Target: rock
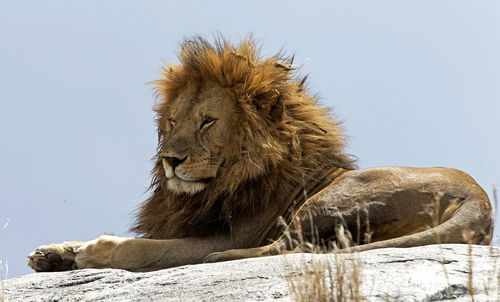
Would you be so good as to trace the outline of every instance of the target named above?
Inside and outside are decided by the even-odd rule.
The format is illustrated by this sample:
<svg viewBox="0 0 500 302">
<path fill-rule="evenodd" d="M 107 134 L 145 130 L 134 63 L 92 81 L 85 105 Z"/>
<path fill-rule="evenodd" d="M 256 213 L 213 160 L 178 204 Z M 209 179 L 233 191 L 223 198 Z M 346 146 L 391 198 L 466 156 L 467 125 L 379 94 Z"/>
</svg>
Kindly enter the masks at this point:
<svg viewBox="0 0 500 302">
<path fill-rule="evenodd" d="M 330 296 L 340 294 L 349 302 L 350 292 L 367 301 L 472 301 L 468 290 L 472 268 L 472 282 L 475 301 L 500 301 L 498 264 L 500 248 L 484 246 L 471 246 L 471 253 L 469 257 L 469 245 L 436 245 L 402 249 L 398 248 L 381 249 L 354 254 L 331 255 L 291 254 L 284 256 L 264 257 L 219 263 L 192 265 L 144 273 L 134 273 L 121 270 L 107 269 L 97 270 L 91 269 L 54 273 L 36 273 L 3 281 L 5 301 L 202 301 L 289 301 L 301 298 L 295 295 L 300 288 L 320 284 L 310 272 L 315 270 L 323 273 L 326 277 L 322 292 Z M 328 287 L 330 279 L 334 279 L 332 292 Z M 317 298 L 303 297 L 303 301 Z"/>
</svg>

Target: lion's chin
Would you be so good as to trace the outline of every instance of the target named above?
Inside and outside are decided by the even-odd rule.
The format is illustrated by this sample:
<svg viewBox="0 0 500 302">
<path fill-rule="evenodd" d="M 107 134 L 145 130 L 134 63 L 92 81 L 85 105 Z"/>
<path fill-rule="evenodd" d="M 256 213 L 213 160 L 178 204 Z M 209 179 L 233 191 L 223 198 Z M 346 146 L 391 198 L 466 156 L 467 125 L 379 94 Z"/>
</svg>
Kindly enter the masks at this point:
<svg viewBox="0 0 500 302">
<path fill-rule="evenodd" d="M 173 177 L 168 179 L 167 183 L 168 189 L 174 192 L 179 194 L 183 193 L 193 195 L 205 189 L 207 185 L 205 182 L 199 181 L 201 182 L 193 181 L 185 181 L 175 176 Z"/>
</svg>

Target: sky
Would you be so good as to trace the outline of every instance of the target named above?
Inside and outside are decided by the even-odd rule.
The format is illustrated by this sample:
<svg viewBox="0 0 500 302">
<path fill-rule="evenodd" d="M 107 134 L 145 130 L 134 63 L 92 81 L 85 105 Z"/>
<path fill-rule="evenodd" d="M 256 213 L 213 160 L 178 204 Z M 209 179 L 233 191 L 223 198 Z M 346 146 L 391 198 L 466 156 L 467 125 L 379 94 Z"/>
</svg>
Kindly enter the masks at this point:
<svg viewBox="0 0 500 302">
<path fill-rule="evenodd" d="M 26 256 L 39 245 L 75 240 L 91 240 L 107 232 L 122 236 L 134 236 L 127 231 L 132 224 L 137 205 L 149 195 L 146 191 L 156 143 L 151 80 L 158 78 L 161 64 L 175 62 L 179 44 L 184 38 L 200 35 L 209 39 L 218 33 L 235 42 L 251 33 L 262 45 L 264 55 L 272 55 L 282 48 L 295 56 L 303 74 L 310 74 L 310 89 L 321 97 L 321 103 L 332 109 L 350 137 L 346 151 L 357 156 L 359 168 L 396 165 L 422 167 L 441 166 L 457 168 L 467 172 L 492 196 L 492 182 L 500 183 L 500 1 L 425 0 L 419 1 L 384 0 L 378 1 L 137 1 L 128 0 L 44 1 L 0 0 L 0 243 L 0 279 L 11 278 L 32 272 L 26 265 Z"/>
</svg>

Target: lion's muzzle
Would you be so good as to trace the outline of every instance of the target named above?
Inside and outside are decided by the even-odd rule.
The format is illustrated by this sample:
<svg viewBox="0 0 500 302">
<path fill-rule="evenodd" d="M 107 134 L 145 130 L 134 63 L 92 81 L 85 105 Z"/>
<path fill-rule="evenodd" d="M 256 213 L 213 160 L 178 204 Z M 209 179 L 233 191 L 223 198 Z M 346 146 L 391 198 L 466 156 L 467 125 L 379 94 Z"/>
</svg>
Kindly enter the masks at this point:
<svg viewBox="0 0 500 302">
<path fill-rule="evenodd" d="M 188 193 L 193 194 L 202 190 L 216 177 L 221 163 L 218 162 L 214 163 L 208 158 L 194 160 L 190 157 L 179 158 L 166 155 L 162 155 L 162 163 L 166 176 L 168 180 L 167 184 L 169 189 L 178 193 Z"/>
</svg>

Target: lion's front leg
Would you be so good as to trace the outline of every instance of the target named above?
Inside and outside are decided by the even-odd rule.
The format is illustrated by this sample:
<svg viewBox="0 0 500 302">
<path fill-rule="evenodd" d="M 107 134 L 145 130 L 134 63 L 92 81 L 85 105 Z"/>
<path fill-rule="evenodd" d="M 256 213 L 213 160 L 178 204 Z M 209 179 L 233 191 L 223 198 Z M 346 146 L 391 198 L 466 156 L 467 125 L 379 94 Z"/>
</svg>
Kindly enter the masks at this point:
<svg viewBox="0 0 500 302">
<path fill-rule="evenodd" d="M 101 268 L 112 267 L 111 256 L 119 242 L 123 242 L 124 238 L 106 235 L 98 238 L 98 239 L 86 242 L 73 241 L 60 244 L 53 244 L 39 247 L 32 253 L 28 257 L 28 265 L 38 272 L 64 271 L 69 270 L 87 268 Z"/>
<path fill-rule="evenodd" d="M 123 238 L 114 236 L 104 235 L 95 240 L 84 242 L 69 242 L 39 247 L 29 256 L 28 265 L 38 272 L 58 271 L 89 268 L 110 268 L 123 269 L 131 271 L 149 271 L 189 264 L 201 263 L 208 254 L 234 248 L 234 243 L 228 236 L 199 238 L 187 238 L 159 240 L 139 238 Z"/>
<path fill-rule="evenodd" d="M 156 252 L 146 246 L 152 244 L 151 240 L 146 243 L 140 239 L 128 238 L 122 238 L 108 235 L 104 235 L 94 240 L 86 242 L 65 242 L 61 244 L 53 244 L 39 247 L 32 253 L 28 257 L 28 265 L 38 272 L 64 271 L 66 270 L 90 268 L 118 268 L 134 270 L 140 267 L 145 266 L 145 262 L 150 262 L 158 257 L 158 253 L 161 249 Z"/>
</svg>

